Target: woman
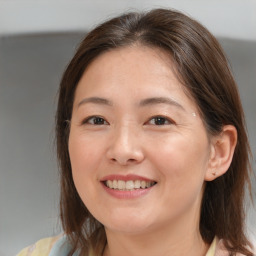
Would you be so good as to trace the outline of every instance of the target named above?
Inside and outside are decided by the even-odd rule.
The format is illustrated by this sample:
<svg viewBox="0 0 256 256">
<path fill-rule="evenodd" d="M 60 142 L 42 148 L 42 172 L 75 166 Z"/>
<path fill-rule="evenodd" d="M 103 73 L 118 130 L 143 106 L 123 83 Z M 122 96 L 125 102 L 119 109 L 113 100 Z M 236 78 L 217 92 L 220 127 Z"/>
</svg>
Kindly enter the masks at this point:
<svg viewBox="0 0 256 256">
<path fill-rule="evenodd" d="M 57 148 L 61 171 L 61 196 L 60 209 L 63 228 L 65 235 L 40 241 L 33 247 L 24 250 L 20 255 L 28 255 L 28 251 L 35 255 L 95 255 L 99 256 L 154 255 L 208 255 L 253 255 L 252 247 L 246 236 L 244 228 L 245 217 L 243 208 L 245 189 L 249 182 L 249 147 L 242 108 L 234 79 L 229 69 L 227 61 L 218 42 L 204 27 L 194 20 L 176 11 L 161 9 L 157 9 L 146 13 L 128 13 L 104 23 L 96 28 L 86 36 L 66 70 L 60 86 L 56 123 Z"/>
</svg>

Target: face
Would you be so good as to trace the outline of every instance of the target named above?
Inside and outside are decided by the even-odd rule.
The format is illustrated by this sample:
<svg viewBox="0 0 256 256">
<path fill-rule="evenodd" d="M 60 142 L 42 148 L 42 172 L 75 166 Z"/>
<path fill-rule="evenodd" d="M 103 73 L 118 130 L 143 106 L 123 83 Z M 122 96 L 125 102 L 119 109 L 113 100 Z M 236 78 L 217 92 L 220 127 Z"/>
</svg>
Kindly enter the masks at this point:
<svg viewBox="0 0 256 256">
<path fill-rule="evenodd" d="M 205 176 L 208 168 L 211 145 L 202 121 L 198 113 L 196 105 L 184 92 L 183 85 L 178 81 L 173 72 L 173 65 L 167 55 L 159 50 L 140 46 L 132 46 L 111 51 L 103 54 L 93 61 L 84 73 L 76 90 L 74 101 L 69 140 L 69 150 L 74 182 L 81 199 L 94 217 L 104 225 L 107 230 L 132 233 L 141 233 L 168 226 L 172 226 L 185 220 L 199 218 L 200 206 Z"/>
</svg>

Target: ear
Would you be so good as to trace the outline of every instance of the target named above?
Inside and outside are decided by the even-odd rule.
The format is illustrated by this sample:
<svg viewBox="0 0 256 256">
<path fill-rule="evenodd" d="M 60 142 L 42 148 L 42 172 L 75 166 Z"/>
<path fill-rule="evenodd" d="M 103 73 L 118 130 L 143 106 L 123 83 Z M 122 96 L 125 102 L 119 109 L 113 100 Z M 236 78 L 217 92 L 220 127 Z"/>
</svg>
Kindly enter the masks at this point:
<svg viewBox="0 0 256 256">
<path fill-rule="evenodd" d="M 218 135 L 211 138 L 211 145 L 210 156 L 208 166 L 208 168 L 205 175 L 205 181 L 211 181 L 222 175 L 226 173 L 232 161 L 233 156 L 237 142 L 237 132 L 236 128 L 232 125 L 225 125 L 222 130 L 222 132 Z"/>
</svg>

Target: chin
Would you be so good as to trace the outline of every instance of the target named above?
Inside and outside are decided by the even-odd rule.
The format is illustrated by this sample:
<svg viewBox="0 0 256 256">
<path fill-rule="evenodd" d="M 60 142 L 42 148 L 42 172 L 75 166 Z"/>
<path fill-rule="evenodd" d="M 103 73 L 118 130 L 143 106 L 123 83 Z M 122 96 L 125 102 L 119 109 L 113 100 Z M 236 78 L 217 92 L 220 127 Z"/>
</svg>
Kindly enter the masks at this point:
<svg viewBox="0 0 256 256">
<path fill-rule="evenodd" d="M 138 213 L 136 216 L 133 212 L 132 216 L 131 214 L 124 214 L 118 216 L 114 214 L 110 216 L 113 218 L 106 220 L 106 219 L 101 222 L 105 227 L 107 230 L 111 230 L 116 232 L 132 234 L 137 234 L 142 233 L 148 230 L 149 230 L 152 225 L 152 219 L 145 217 L 145 215 L 141 216 L 140 217 Z"/>
<path fill-rule="evenodd" d="M 116 225 L 104 226 L 106 230 L 113 231 L 111 232 L 116 232 L 125 234 L 136 235 L 141 234 L 145 232 L 148 232 L 149 227 L 146 225 L 134 223 L 131 220 L 127 225 L 123 225 L 123 222 L 122 225 Z"/>
</svg>

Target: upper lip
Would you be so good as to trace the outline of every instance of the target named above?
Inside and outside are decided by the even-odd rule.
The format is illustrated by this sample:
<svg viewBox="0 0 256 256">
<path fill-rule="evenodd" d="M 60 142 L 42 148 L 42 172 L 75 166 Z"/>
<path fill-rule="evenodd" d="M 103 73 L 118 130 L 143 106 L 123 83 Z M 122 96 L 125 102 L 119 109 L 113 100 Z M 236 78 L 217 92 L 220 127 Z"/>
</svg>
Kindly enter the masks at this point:
<svg viewBox="0 0 256 256">
<path fill-rule="evenodd" d="M 136 181 L 134 180 L 149 181 L 155 181 L 153 180 L 152 179 L 137 175 L 133 174 L 124 175 L 112 174 L 114 175 L 109 175 L 105 176 L 99 180 L 103 182 L 109 180 L 120 180 L 127 181 L 131 180 Z"/>
</svg>

